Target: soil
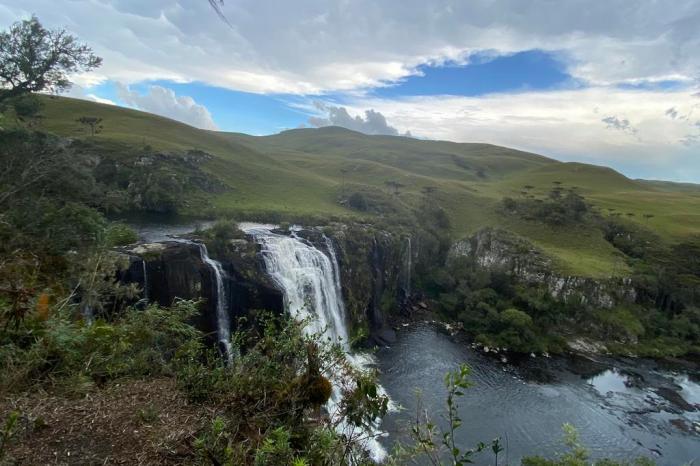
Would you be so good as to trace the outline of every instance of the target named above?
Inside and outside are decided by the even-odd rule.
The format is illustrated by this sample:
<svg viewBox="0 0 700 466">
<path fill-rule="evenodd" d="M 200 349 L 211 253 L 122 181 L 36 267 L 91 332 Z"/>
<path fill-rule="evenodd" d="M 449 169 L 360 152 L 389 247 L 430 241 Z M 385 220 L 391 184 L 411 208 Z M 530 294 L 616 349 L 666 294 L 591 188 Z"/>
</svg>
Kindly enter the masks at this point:
<svg viewBox="0 0 700 466">
<path fill-rule="evenodd" d="M 9 395 L 0 400 L 0 416 L 4 420 L 11 411 L 18 411 L 20 416 L 5 459 L 9 464 L 30 465 L 170 465 L 191 464 L 193 457 L 192 443 L 198 432 L 213 414 L 207 407 L 189 403 L 177 389 L 173 379 L 157 378 L 146 380 L 130 380 L 114 382 L 79 398 L 42 392 Z"/>
</svg>

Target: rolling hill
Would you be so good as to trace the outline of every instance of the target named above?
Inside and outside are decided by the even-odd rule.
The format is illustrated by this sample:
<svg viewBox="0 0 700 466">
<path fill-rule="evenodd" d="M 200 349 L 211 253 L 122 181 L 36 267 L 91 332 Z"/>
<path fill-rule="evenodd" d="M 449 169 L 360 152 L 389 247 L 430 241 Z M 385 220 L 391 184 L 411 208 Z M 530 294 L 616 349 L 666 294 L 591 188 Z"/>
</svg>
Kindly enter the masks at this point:
<svg viewBox="0 0 700 466">
<path fill-rule="evenodd" d="M 229 186 L 227 191 L 210 195 L 208 201 L 216 212 L 234 216 L 276 214 L 291 220 L 299 216 L 366 218 L 369 214 L 349 209 L 337 201 L 346 189 L 369 189 L 383 192 L 396 203 L 409 208 L 421 201 L 423 188 L 434 187 L 436 201 L 445 208 L 452 222 L 452 235 L 458 239 L 486 226 L 502 227 L 526 237 L 551 255 L 560 270 L 568 273 L 592 276 L 606 276 L 625 273 L 626 266 L 619 253 L 603 237 L 599 230 L 583 226 L 552 228 L 548 225 L 502 215 L 497 208 L 503 198 L 523 196 L 524 188 L 530 194 L 545 196 L 555 185 L 573 189 L 604 214 L 617 213 L 659 234 L 663 241 L 673 243 L 700 232 L 700 187 L 694 185 L 632 180 L 609 168 L 579 163 L 564 163 L 539 155 L 492 145 L 419 140 L 405 137 L 371 136 L 336 127 L 289 130 L 276 135 L 259 137 L 242 134 L 200 130 L 169 119 L 138 111 L 75 99 L 42 96 L 43 107 L 37 128 L 66 137 L 90 138 L 95 141 L 152 147 L 158 150 L 202 150 L 215 156 L 202 168 Z M 82 116 L 102 117 L 103 130 L 91 137 L 76 119 Z M 388 192 L 386 181 L 400 183 L 398 194 Z"/>
</svg>

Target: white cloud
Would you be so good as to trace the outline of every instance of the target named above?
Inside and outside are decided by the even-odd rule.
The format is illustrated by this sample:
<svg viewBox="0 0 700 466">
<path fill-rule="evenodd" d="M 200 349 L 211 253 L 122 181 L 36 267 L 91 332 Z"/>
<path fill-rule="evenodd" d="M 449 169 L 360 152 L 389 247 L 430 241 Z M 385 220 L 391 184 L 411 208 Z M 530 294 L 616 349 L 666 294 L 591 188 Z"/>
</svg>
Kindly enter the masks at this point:
<svg viewBox="0 0 700 466">
<path fill-rule="evenodd" d="M 700 168 L 697 158 L 697 149 L 700 142 L 700 127 L 685 119 L 671 119 L 665 113 L 671 106 L 680 114 L 689 114 L 693 108 L 692 91 L 659 92 L 595 87 L 590 89 L 493 95 L 478 97 L 439 96 L 405 98 L 397 100 L 388 100 L 373 98 L 358 98 L 346 106 L 350 112 L 357 114 L 370 107 L 381 113 L 400 131 L 408 131 L 420 137 L 461 142 L 482 142 L 503 145 L 559 158 L 613 166 L 635 176 L 648 176 L 664 174 L 670 178 L 700 180 Z"/>
<path fill-rule="evenodd" d="M 232 27 L 221 20 L 205 0 L 87 0 L 77 1 L 35 0 L 5 0 L 0 8 L 1 26 L 34 12 L 49 26 L 65 26 L 92 45 L 105 60 L 102 68 L 86 78 L 91 82 L 107 79 L 128 83 L 152 79 L 183 81 L 195 80 L 227 88 L 254 92 L 317 93 L 336 90 L 349 91 L 379 85 L 414 73 L 417 65 L 448 60 L 466 61 L 472 52 L 487 50 L 499 55 L 536 48 L 559 52 L 567 61 L 570 74 L 597 85 L 670 79 L 691 80 L 700 76 L 700 3 L 696 0 L 662 0 L 651 2 L 570 0 L 565 2 L 506 0 L 472 0 L 468 2 L 408 0 L 346 0 L 279 2 L 252 0 L 227 0 L 223 10 Z"/>
<path fill-rule="evenodd" d="M 316 127 L 331 126 L 339 126 L 356 131 L 372 135 L 390 135 L 397 136 L 400 134 L 398 130 L 388 124 L 386 119 L 383 114 L 372 109 L 365 110 L 364 117 L 360 115 L 351 116 L 345 107 L 329 105 L 322 102 L 315 102 L 314 104 L 317 109 L 322 112 L 324 116 L 318 116 L 309 118 L 309 124 Z M 402 135 L 411 136 L 410 131 Z"/>
<path fill-rule="evenodd" d="M 66 94 L 69 97 L 86 100 L 88 100 L 100 103 L 112 105 L 116 105 L 116 103 L 109 99 L 103 98 L 96 95 L 88 92 L 85 88 L 79 85 L 74 84 Z"/>
<path fill-rule="evenodd" d="M 125 84 L 117 83 L 117 92 L 119 99 L 129 106 L 180 121 L 199 128 L 213 130 L 219 129 L 212 119 L 211 114 L 205 106 L 198 104 L 190 96 L 177 96 L 173 90 L 158 86 L 150 86 L 147 94 L 143 95 L 131 90 Z"/>
</svg>

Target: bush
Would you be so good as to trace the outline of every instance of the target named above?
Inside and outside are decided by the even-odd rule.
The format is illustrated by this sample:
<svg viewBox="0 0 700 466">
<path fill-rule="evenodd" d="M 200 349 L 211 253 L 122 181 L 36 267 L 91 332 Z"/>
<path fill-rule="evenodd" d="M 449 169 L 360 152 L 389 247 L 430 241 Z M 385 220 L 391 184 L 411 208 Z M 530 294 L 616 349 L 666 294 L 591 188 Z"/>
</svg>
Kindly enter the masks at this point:
<svg viewBox="0 0 700 466">
<path fill-rule="evenodd" d="M 132 244 L 138 241 L 138 235 L 132 228 L 127 225 L 119 223 L 114 223 L 107 228 L 105 232 L 105 241 L 108 247 L 121 246 Z"/>
<path fill-rule="evenodd" d="M 28 317 L 17 329 L 7 329 L 0 337 L 0 362 L 7 377 L 3 377 L 2 388 L 6 390 L 22 389 L 34 384 L 56 384 L 71 387 L 63 382 L 81 380 L 89 384 L 96 383 L 100 384 L 118 377 L 173 374 L 177 360 L 185 358 L 200 349 L 202 334 L 187 323 L 196 311 L 196 304 L 188 301 L 179 301 L 169 310 L 153 305 L 142 311 L 131 309 L 115 322 L 97 320 L 92 326 L 74 319 L 72 313 L 64 309 L 54 309 L 45 321 L 39 316 Z"/>
<path fill-rule="evenodd" d="M 315 458 L 320 460 L 311 464 L 359 463 L 349 458 L 361 459 L 365 455 L 358 442 L 363 430 L 340 436 L 336 430 L 343 421 L 361 428 L 367 428 L 386 412 L 388 399 L 377 390 L 375 373 L 359 371 L 349 364 L 342 349 L 321 340 L 320 335 L 304 336 L 301 324 L 287 318 L 275 318 L 263 315 L 255 328 L 237 332 L 233 338 L 233 346 L 240 355 L 227 368 L 212 352 L 204 351 L 198 361 L 182 365 L 177 371 L 178 385 L 192 401 L 211 403 L 223 408 L 218 421 L 200 437 L 198 447 L 203 455 L 221 464 L 290 464 L 292 460 Z M 326 417 L 319 417 L 320 408 L 331 396 L 333 390 L 325 374 L 332 377 L 342 396 L 334 402 L 335 410 Z M 253 437 L 246 437 L 250 432 L 261 433 Z"/>
</svg>

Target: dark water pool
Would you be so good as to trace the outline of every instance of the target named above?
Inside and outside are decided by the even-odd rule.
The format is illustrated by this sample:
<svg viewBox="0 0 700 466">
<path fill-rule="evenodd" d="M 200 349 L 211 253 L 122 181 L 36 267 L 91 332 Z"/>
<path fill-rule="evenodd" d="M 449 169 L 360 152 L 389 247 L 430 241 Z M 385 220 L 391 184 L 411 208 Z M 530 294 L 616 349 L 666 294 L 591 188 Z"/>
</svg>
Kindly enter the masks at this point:
<svg viewBox="0 0 700 466">
<path fill-rule="evenodd" d="M 416 389 L 420 394 L 422 404 L 438 421 L 445 410 L 445 389 L 442 383 L 444 374 L 464 363 L 471 365 L 473 386 L 460 401 L 460 414 L 464 422 L 459 439 L 461 446 L 468 447 L 500 437 L 507 446 L 509 464 L 519 464 L 520 457 L 537 454 L 550 457 L 564 450 L 561 441 L 563 423 L 573 423 L 593 457 L 629 458 L 644 455 L 663 465 L 678 465 L 700 460 L 700 415 L 696 408 L 700 406 L 700 386 L 692 375 L 660 368 L 647 361 L 622 361 L 576 358 L 527 358 L 515 364 L 505 364 L 474 349 L 460 336 L 452 337 L 431 324 L 413 324 L 398 332 L 396 344 L 379 351 L 378 356 L 382 384 L 401 409 L 388 415 L 382 426 L 390 433 L 384 442 L 389 448 L 394 440 L 407 439 L 407 427 L 415 417 L 417 404 Z M 477 464 L 493 464 L 493 456 L 483 455 Z"/>
</svg>

